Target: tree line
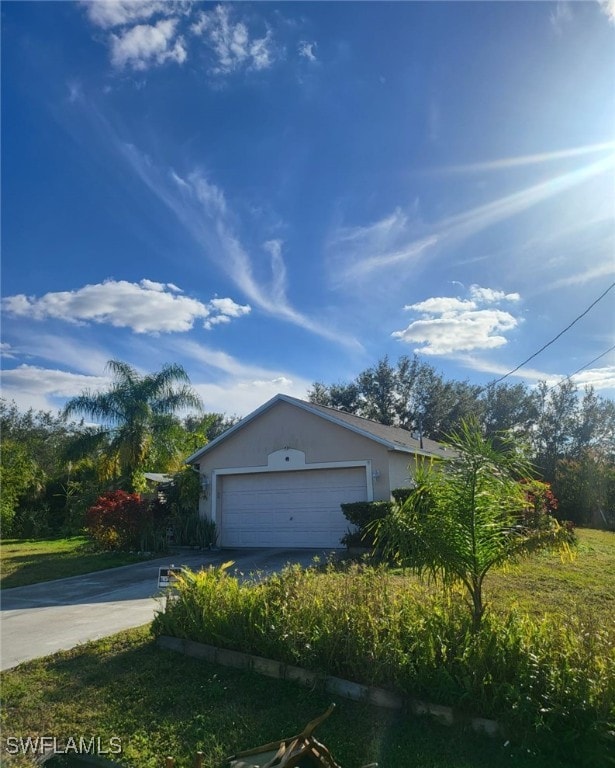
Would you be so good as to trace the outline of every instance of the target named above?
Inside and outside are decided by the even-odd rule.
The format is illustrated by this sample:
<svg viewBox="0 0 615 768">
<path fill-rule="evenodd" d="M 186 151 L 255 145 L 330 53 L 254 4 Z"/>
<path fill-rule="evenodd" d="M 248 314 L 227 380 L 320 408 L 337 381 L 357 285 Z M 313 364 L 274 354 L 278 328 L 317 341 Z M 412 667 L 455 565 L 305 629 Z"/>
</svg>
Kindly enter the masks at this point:
<svg viewBox="0 0 615 768">
<path fill-rule="evenodd" d="M 110 388 L 101 392 L 86 391 L 69 400 L 61 413 L 30 410 L 22 414 L 15 404 L 0 398 L 0 426 L 2 437 L 2 451 L 0 455 L 0 482 L 3 488 L 0 503 L 2 536 L 32 537 L 61 534 L 77 534 L 83 529 L 86 512 L 102 494 L 110 491 L 143 492 L 146 488 L 145 472 L 178 473 L 183 469 L 185 458 L 231 426 L 237 419 L 220 413 L 204 412 L 200 399 L 191 387 L 185 370 L 177 364 L 165 365 L 159 372 L 143 375 L 122 361 L 110 361 L 107 365 L 113 379 Z M 192 409 L 188 416 L 179 417 L 187 409 Z"/>
<path fill-rule="evenodd" d="M 29 410 L 23 414 L 14 404 L 0 398 L 0 426 L 2 437 L 0 465 L 2 535 L 36 536 L 81 531 L 86 512 L 102 493 L 117 490 L 140 492 L 146 488 L 144 472 L 179 473 L 186 457 L 233 425 L 237 417 L 205 411 L 182 366 L 169 363 L 153 374 L 141 374 L 122 361 L 110 361 L 111 385 L 105 392 L 86 391 L 68 401 L 62 413 Z M 559 502 L 558 516 L 580 524 L 607 522 L 615 528 L 615 402 L 600 397 L 589 387 L 582 392 L 568 379 L 553 388 L 542 382 L 532 389 L 523 384 L 498 383 L 482 387 L 465 381 L 447 380 L 430 365 L 416 358 L 402 357 L 393 365 L 386 356 L 351 381 L 334 384 L 314 383 L 308 394 L 309 400 L 442 441 L 464 422 L 477 421 L 485 438 L 497 439 L 504 434 L 525 445 L 540 477 L 551 484 Z"/>
<path fill-rule="evenodd" d="M 559 502 L 558 516 L 580 524 L 600 523 L 615 526 L 615 402 L 597 395 L 592 387 L 581 390 L 568 378 L 553 387 L 542 381 L 533 389 L 522 383 L 493 383 L 482 386 L 459 380 L 447 380 L 433 366 L 415 357 L 401 356 L 394 365 L 386 356 L 350 381 L 331 384 L 315 382 L 307 395 L 311 402 L 349 412 L 437 440 L 443 440 L 456 431 L 462 422 L 477 421 L 484 436 L 497 442 L 500 436 L 512 436 L 520 443 L 524 444 L 539 476 L 551 485 Z"/>
</svg>

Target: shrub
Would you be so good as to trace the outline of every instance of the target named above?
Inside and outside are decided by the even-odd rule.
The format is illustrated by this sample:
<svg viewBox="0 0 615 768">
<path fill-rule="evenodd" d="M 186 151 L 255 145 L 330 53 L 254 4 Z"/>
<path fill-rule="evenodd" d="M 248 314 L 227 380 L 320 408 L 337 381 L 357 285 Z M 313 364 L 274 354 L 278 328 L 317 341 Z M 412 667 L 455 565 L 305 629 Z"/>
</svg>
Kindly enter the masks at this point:
<svg viewBox="0 0 615 768">
<path fill-rule="evenodd" d="M 141 549 L 144 542 L 154 527 L 151 507 L 138 495 L 119 490 L 104 494 L 98 498 L 94 505 L 87 510 L 86 517 L 86 528 L 89 534 L 102 549 L 113 550 L 136 550 Z"/>
<path fill-rule="evenodd" d="M 341 504 L 341 508 L 344 515 L 349 522 L 356 527 L 355 531 L 348 531 L 341 540 L 341 543 L 348 546 L 359 546 L 374 547 L 374 537 L 367 527 L 375 521 L 379 520 L 390 514 L 394 506 L 392 502 L 384 501 L 373 501 L 371 502 L 356 502 Z"/>
<path fill-rule="evenodd" d="M 615 639 L 612 629 L 601 627 L 593 619 L 573 618 L 565 622 L 548 616 L 540 622 L 512 611 L 507 614 L 489 614 L 476 632 L 459 590 L 439 595 L 418 584 L 403 584 L 384 569 L 353 565 L 339 572 L 328 566 L 322 571 L 292 566 L 266 580 L 239 581 L 231 576 L 228 565 L 182 576 L 177 587 L 178 596 L 155 619 L 152 632 L 185 638 L 268 657 L 361 682 L 392 687 L 408 695 L 447 704 L 465 712 L 498 719 L 515 736 L 548 749 L 559 749 L 578 758 L 577 765 L 597 765 L 607 747 L 615 702 Z"/>
<path fill-rule="evenodd" d="M 405 487 L 401 487 L 392 490 L 391 493 L 395 502 L 401 506 L 410 496 L 415 488 Z"/>
</svg>

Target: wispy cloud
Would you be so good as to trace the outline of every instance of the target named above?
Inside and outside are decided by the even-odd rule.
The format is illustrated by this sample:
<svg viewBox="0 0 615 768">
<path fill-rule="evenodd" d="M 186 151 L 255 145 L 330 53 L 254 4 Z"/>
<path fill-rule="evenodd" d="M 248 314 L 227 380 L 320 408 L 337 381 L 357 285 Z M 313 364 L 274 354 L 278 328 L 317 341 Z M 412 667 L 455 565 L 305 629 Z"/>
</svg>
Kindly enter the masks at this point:
<svg viewBox="0 0 615 768">
<path fill-rule="evenodd" d="M 362 280 L 369 277 L 371 273 L 409 261 L 417 263 L 426 251 L 438 242 L 438 236 L 434 234 L 415 240 L 417 225 L 415 219 L 397 208 L 393 213 L 367 226 L 345 227 L 339 228 L 330 238 L 327 245 L 329 273 L 332 283 L 337 286 Z"/>
<path fill-rule="evenodd" d="M 612 173 L 615 163 L 615 154 L 611 153 L 606 156 L 568 172 L 553 176 L 549 179 L 441 219 L 431 224 L 398 208 L 393 213 L 370 225 L 340 228 L 330 237 L 328 244 L 328 257 L 331 280 L 336 285 L 342 285 L 349 281 L 363 280 L 394 265 L 410 261 L 417 266 L 435 246 L 441 248 L 469 238 L 498 223 L 505 221 L 606 173 Z M 551 228 L 551 235 L 563 228 L 572 229 L 569 221 L 562 217 Z M 574 228 L 583 228 L 585 224 L 582 218 L 575 221 Z M 611 148 L 612 144 L 604 144 L 603 148 Z M 607 214 L 600 214 L 601 221 Z"/>
<path fill-rule="evenodd" d="M 79 290 L 48 293 L 39 298 L 21 294 L 4 298 L 2 302 L 2 309 L 11 316 L 22 317 L 38 320 L 53 318 L 72 323 L 91 322 L 132 329 L 135 333 L 185 332 L 192 329 L 196 320 L 203 319 L 205 328 L 210 328 L 217 324 L 227 322 L 250 312 L 249 305 L 240 305 L 229 298 L 215 298 L 206 304 L 198 300 L 181 295 L 177 286 L 144 279 L 139 283 L 109 279 L 102 283 L 85 286 Z"/>
<path fill-rule="evenodd" d="M 253 304 L 269 314 L 292 323 L 320 336 L 348 346 L 360 346 L 355 340 L 315 321 L 300 312 L 291 305 L 286 294 L 286 270 L 282 254 L 282 244 L 278 241 L 270 241 L 268 247 L 273 260 L 269 280 L 259 281 L 255 276 L 252 261 L 246 249 L 235 233 L 235 215 L 228 204 L 224 192 L 199 171 L 194 171 L 183 177 L 175 171 L 163 172 L 153 164 L 151 160 L 132 145 L 121 142 L 115 138 L 115 144 L 140 179 L 150 190 L 177 218 L 185 229 L 203 249 L 206 256 L 231 278 L 236 285 Z"/>
<path fill-rule="evenodd" d="M 147 20 L 156 15 L 173 15 L 187 4 L 170 0 L 82 0 L 81 4 L 85 9 L 90 22 L 99 28 L 106 29 L 133 24 L 142 21 Z"/>
<path fill-rule="evenodd" d="M 611 24 L 615 25 L 615 0 L 599 0 L 599 3 L 602 10 L 608 18 Z"/>
<path fill-rule="evenodd" d="M 0 342 L 0 357 L 7 358 L 16 358 L 16 352 L 11 345 L 7 342 Z"/>
<path fill-rule="evenodd" d="M 601 367 L 588 369 L 577 374 L 571 377 L 572 381 L 580 387 L 590 386 L 597 390 L 611 389 L 615 390 L 615 365 L 610 365 Z"/>
<path fill-rule="evenodd" d="M 139 24 L 117 34 L 110 34 L 111 62 L 117 68 L 129 67 L 137 71 L 144 71 L 155 65 L 159 66 L 168 61 L 174 61 L 180 65 L 187 59 L 187 51 L 182 37 L 176 35 L 177 19 L 161 19 L 155 25 Z"/>
<path fill-rule="evenodd" d="M 524 366 L 512 375 L 512 377 L 528 381 L 536 382 L 543 381 L 552 387 L 569 378 L 579 387 L 592 386 L 597 390 L 615 390 L 615 365 L 609 365 L 601 367 L 590 368 L 572 376 L 566 373 L 554 373 Z M 503 376 L 510 371 L 510 367 L 503 364 L 472 355 L 466 354 L 455 355 L 455 361 L 474 371 L 492 374 L 496 376 Z"/>
<path fill-rule="evenodd" d="M 568 286 L 582 285 L 597 279 L 615 274 L 615 260 L 611 257 L 607 262 L 594 266 L 590 266 L 564 278 L 561 278 L 553 282 L 551 287 L 555 289 Z"/>
<path fill-rule="evenodd" d="M 298 52 L 300 56 L 307 59 L 312 62 L 317 62 L 317 57 L 315 53 L 317 46 L 316 42 L 300 41 L 298 48 Z"/>
<path fill-rule="evenodd" d="M 237 12 L 230 5 L 217 5 L 210 11 L 201 11 L 197 19 L 191 26 L 191 32 L 205 41 L 214 55 L 214 62 L 210 68 L 212 74 L 225 75 L 243 69 L 263 70 L 271 67 L 276 58 L 276 50 L 273 40 L 271 30 L 267 29 L 263 37 L 257 37 L 250 31 L 247 21 L 243 19 L 235 20 Z"/>
<path fill-rule="evenodd" d="M 503 333 L 514 329 L 518 324 L 518 320 L 507 311 L 493 308 L 485 308 L 485 305 L 498 304 L 503 301 L 516 302 L 520 300 L 519 294 L 505 292 L 473 285 L 470 289 L 470 299 L 462 299 L 451 297 L 433 297 L 405 307 L 406 310 L 421 314 L 420 318 L 412 321 L 405 329 L 394 332 L 391 336 L 407 343 L 418 343 L 424 346 L 415 348 L 414 352 L 431 355 L 445 355 L 478 349 L 493 349 L 505 345 L 507 340 Z"/>
<path fill-rule="evenodd" d="M 107 376 L 93 376 L 69 372 L 58 369 L 51 369 L 23 364 L 11 370 L 4 370 L 0 373 L 3 395 L 7 400 L 14 400 L 18 407 L 24 409 L 33 408 L 43 410 L 55 409 L 61 406 L 64 400 L 79 394 L 86 388 L 94 391 L 103 389 L 109 385 L 110 381 Z"/>
<path fill-rule="evenodd" d="M 289 371 L 268 368 L 243 362 L 221 350 L 215 349 L 188 339 L 181 339 L 175 347 L 184 358 L 193 362 L 199 371 L 207 371 L 209 380 L 195 378 L 192 383 L 203 399 L 206 409 L 245 415 L 279 392 L 305 399 L 312 382 Z"/>
<path fill-rule="evenodd" d="M 566 27 L 571 24 L 574 20 L 570 2 L 567 2 L 563 0 L 556 0 L 555 6 L 550 15 L 550 21 L 552 29 L 557 35 L 561 35 Z"/>
</svg>

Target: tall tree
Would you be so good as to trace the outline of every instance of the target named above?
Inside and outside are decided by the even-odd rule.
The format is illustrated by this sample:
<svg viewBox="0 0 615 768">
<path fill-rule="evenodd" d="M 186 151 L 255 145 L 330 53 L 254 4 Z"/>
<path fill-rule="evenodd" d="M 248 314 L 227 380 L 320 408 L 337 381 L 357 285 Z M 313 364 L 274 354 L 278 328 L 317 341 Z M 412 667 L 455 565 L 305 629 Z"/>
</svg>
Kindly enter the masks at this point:
<svg viewBox="0 0 615 768">
<path fill-rule="evenodd" d="M 189 378 L 183 367 L 177 364 L 168 364 L 156 373 L 141 375 L 129 364 L 116 360 L 112 360 L 106 365 L 114 378 L 110 389 L 103 392 L 86 391 L 66 403 L 64 415 L 83 414 L 102 423 L 99 431 L 89 439 L 90 446 L 98 445 L 103 451 L 108 461 L 110 473 L 128 490 L 142 490 L 144 471 L 156 440 L 164 435 L 171 423 L 167 417 L 185 408 L 201 409 L 201 400 L 190 386 Z"/>
</svg>

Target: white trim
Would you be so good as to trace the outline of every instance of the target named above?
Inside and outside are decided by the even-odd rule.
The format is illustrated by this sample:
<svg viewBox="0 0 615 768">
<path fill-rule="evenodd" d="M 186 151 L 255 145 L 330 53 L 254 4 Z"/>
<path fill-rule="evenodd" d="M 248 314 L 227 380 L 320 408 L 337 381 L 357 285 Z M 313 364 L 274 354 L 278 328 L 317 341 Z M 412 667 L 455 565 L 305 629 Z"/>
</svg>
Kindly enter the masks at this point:
<svg viewBox="0 0 615 768">
<path fill-rule="evenodd" d="M 249 474 L 257 474 L 306 471 L 328 469 L 365 468 L 367 501 L 374 501 L 372 473 L 372 464 L 371 460 L 358 461 L 324 462 L 309 464 L 302 466 L 276 467 L 266 467 L 262 466 L 252 467 L 241 467 L 217 469 L 212 470 L 211 491 L 211 505 L 210 518 L 213 523 L 217 524 L 217 490 L 218 484 L 217 480 L 218 476 Z"/>
</svg>

